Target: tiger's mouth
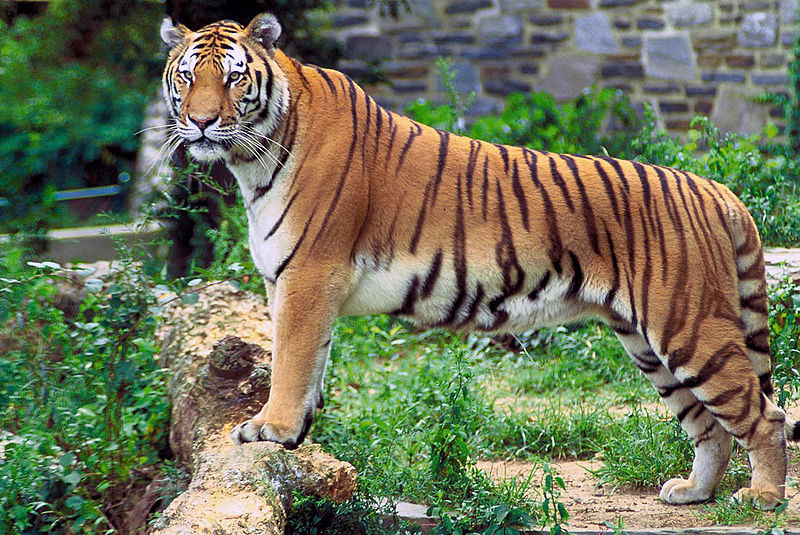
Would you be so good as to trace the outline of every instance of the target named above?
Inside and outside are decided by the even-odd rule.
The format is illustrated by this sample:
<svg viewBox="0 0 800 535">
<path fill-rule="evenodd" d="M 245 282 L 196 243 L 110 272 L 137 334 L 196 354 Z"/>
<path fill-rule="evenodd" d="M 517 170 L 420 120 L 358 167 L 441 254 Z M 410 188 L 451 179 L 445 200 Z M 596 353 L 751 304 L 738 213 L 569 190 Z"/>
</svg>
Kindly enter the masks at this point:
<svg viewBox="0 0 800 535">
<path fill-rule="evenodd" d="M 185 142 L 191 156 L 196 160 L 204 162 L 212 162 L 223 158 L 228 148 L 225 143 L 213 140 L 204 136 L 196 140 Z"/>
</svg>

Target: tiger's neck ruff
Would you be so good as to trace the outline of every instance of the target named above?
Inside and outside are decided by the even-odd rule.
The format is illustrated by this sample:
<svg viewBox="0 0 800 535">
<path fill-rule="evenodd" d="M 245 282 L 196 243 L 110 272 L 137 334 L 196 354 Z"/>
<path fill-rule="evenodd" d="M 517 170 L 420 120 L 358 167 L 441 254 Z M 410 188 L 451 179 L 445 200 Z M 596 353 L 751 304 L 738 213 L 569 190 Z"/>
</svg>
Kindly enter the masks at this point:
<svg viewBox="0 0 800 535">
<path fill-rule="evenodd" d="M 783 426 L 791 439 L 800 439 L 800 428 L 772 403 L 764 262 L 756 227 L 742 203 L 724 186 L 683 171 L 604 157 L 562 155 L 486 143 L 435 130 L 385 110 L 342 73 L 300 64 L 274 48 L 281 29 L 273 15 L 259 15 L 246 27 L 226 20 L 193 32 L 165 21 L 161 36 L 172 49 L 164 76 L 164 92 L 175 120 L 178 137 L 197 161 L 224 160 L 239 181 L 248 215 L 251 253 L 265 280 L 274 323 L 273 381 L 269 401 L 258 414 L 231 431 L 235 443 L 269 439 L 295 448 L 307 433 L 316 407 L 322 406 L 322 383 L 337 315 L 389 313 L 426 325 L 458 330 L 519 331 L 591 316 L 609 323 L 641 372 L 649 378 L 695 443 L 695 462 L 689 479 L 672 479 L 662 487 L 661 498 L 673 504 L 703 501 L 711 497 L 729 461 L 732 435 L 748 450 L 753 468 L 752 484 L 737 495 L 770 508 L 783 498 L 786 467 Z"/>
</svg>

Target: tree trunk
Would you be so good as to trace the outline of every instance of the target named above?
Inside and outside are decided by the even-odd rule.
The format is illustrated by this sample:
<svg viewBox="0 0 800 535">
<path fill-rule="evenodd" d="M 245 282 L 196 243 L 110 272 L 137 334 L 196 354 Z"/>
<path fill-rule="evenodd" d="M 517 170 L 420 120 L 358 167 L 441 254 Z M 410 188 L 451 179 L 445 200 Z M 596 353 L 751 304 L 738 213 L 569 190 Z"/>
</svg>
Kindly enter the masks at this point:
<svg viewBox="0 0 800 535">
<path fill-rule="evenodd" d="M 174 302 L 165 312 L 168 327 L 162 330 L 162 354 L 172 378 L 169 387 L 172 409 L 170 444 L 178 460 L 191 469 L 192 479 L 188 489 L 174 500 L 153 525 L 153 533 L 160 535 L 210 533 L 283 534 L 293 489 L 339 501 L 347 499 L 355 492 L 356 474 L 353 467 L 324 453 L 319 445 L 305 445 L 292 452 L 274 443 L 255 443 L 236 446 L 227 438 L 233 427 L 260 409 L 269 394 L 271 345 L 268 309 L 259 296 L 233 290 L 226 284 L 201 290 L 200 301 L 193 307 Z M 234 332 L 243 337 L 222 336 Z"/>
</svg>

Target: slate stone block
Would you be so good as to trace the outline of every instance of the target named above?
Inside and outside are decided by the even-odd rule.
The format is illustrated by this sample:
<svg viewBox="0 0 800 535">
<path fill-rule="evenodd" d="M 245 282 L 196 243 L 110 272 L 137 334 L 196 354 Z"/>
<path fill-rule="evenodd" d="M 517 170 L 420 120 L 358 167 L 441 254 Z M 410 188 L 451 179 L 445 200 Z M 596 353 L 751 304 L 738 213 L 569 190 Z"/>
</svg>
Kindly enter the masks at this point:
<svg viewBox="0 0 800 535">
<path fill-rule="evenodd" d="M 598 53 L 613 54 L 619 52 L 619 46 L 612 32 L 610 21 L 606 13 L 601 12 L 596 12 L 584 17 L 577 18 L 575 21 L 575 44 L 579 49 L 594 53 Z"/>
<path fill-rule="evenodd" d="M 667 36 L 660 36 L 648 35 L 644 37 L 644 61 L 645 73 L 650 77 L 675 80 L 695 80 L 695 62 L 691 44 L 688 35 L 682 34 Z"/>
<path fill-rule="evenodd" d="M 478 41 L 485 44 L 496 44 L 501 43 L 506 44 L 513 43 L 517 43 L 521 40 L 523 28 L 521 22 L 518 17 L 513 17 L 508 15 L 482 17 L 477 24 L 477 31 Z"/>
<path fill-rule="evenodd" d="M 775 44 L 777 32 L 777 17 L 774 13 L 760 12 L 746 14 L 737 38 L 740 46 L 748 48 L 760 48 L 769 47 Z"/>
</svg>

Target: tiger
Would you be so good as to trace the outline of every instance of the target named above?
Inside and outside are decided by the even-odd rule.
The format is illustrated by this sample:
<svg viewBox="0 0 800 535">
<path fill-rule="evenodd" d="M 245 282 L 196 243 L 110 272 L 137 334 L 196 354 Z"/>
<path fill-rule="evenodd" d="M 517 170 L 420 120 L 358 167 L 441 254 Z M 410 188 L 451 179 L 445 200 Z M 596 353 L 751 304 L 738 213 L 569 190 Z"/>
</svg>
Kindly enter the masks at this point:
<svg viewBox="0 0 800 535">
<path fill-rule="evenodd" d="M 176 132 L 169 143 L 182 143 L 198 162 L 223 161 L 237 179 L 248 221 L 250 254 L 264 281 L 274 329 L 271 391 L 262 410 L 230 431 L 234 444 L 272 440 L 291 450 L 304 442 L 316 411 L 323 408 L 323 380 L 330 354 L 334 324 L 338 316 L 389 314 L 423 327 L 491 333 L 524 331 L 592 318 L 607 323 L 642 374 L 651 382 L 695 445 L 691 475 L 664 482 L 659 497 L 672 505 L 710 500 L 728 465 L 734 437 L 748 453 L 752 471 L 750 486 L 739 490 L 734 498 L 768 510 L 784 500 L 787 468 L 786 440 L 800 441 L 800 427 L 773 402 L 764 255 L 755 223 L 742 202 L 724 185 L 678 169 L 602 156 L 568 155 L 480 141 L 420 124 L 381 106 L 344 73 L 299 62 L 276 47 L 283 29 L 275 16 L 263 12 L 246 26 L 226 19 L 192 31 L 165 18 L 160 33 L 169 50 L 162 86 Z"/>
</svg>

